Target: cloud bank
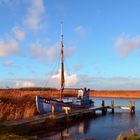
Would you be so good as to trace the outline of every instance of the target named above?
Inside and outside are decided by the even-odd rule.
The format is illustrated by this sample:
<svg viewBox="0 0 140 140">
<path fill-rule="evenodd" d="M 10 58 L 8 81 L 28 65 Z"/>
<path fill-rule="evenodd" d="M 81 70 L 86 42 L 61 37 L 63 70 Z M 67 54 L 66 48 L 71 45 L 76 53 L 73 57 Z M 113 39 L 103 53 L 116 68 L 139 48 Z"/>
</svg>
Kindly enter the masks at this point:
<svg viewBox="0 0 140 140">
<path fill-rule="evenodd" d="M 7 41 L 0 41 L 0 57 L 4 57 L 8 55 L 18 54 L 17 53 L 19 52 L 20 48 L 18 42 L 15 40 L 9 40 Z"/>
<path fill-rule="evenodd" d="M 24 20 L 25 24 L 27 25 L 29 29 L 36 31 L 41 28 L 41 24 L 43 13 L 44 15 L 45 8 L 43 0 L 30 0 L 30 5 L 27 12 L 26 18 Z"/>
<path fill-rule="evenodd" d="M 71 87 L 77 85 L 77 84 L 79 80 L 77 75 L 73 74 L 69 75 L 71 74 L 68 74 L 65 70 L 64 76 L 65 74 L 65 86 L 67 87 Z M 54 83 L 56 87 L 58 87 L 60 82 L 60 69 L 59 72 L 56 73 L 51 76 L 51 83 Z"/>
<path fill-rule="evenodd" d="M 50 62 L 54 61 L 54 58 L 55 60 L 57 56 L 59 56 L 60 51 L 59 47 L 61 46 L 58 44 L 59 45 L 55 44 L 49 47 L 42 47 L 42 44 L 40 43 L 35 43 L 31 45 L 28 47 L 28 48 L 31 55 L 35 58 L 42 61 L 42 62 L 46 62 L 50 61 Z M 71 47 L 67 47 L 66 49 L 65 47 L 64 54 L 65 58 L 70 56 L 74 54 L 75 52 L 75 48 Z"/>
<path fill-rule="evenodd" d="M 25 38 L 25 34 L 24 30 L 23 30 L 18 27 L 15 27 L 12 29 L 15 37 L 18 41 L 23 41 Z"/>
<path fill-rule="evenodd" d="M 70 75 L 65 73 L 65 87 L 68 88 L 82 88 L 86 87 L 91 89 L 102 90 L 140 90 L 140 80 L 139 78 L 127 77 L 112 77 L 108 78 L 104 77 L 97 77 L 86 75 L 78 75 L 72 74 Z M 5 88 L 8 84 L 9 87 L 14 87 L 18 88 L 23 87 L 47 87 L 58 88 L 59 90 L 60 84 L 60 74 L 58 73 L 56 73 L 49 78 L 49 82 L 46 80 L 48 79 L 47 77 L 39 78 L 30 78 L 6 79 L 2 79 L 0 80 L 1 84 L 1 87 Z"/>
<path fill-rule="evenodd" d="M 56 56 L 56 55 L 58 52 L 58 45 L 54 45 L 49 48 L 45 47 L 41 47 L 43 46 L 39 43 L 35 43 L 30 46 L 29 47 L 29 51 L 33 57 L 37 59 L 43 61 L 41 62 L 53 61 Z"/>
<path fill-rule="evenodd" d="M 20 81 L 17 80 L 15 84 L 17 88 L 18 87 L 34 87 L 35 86 L 34 82 L 23 80 L 18 80 Z"/>
<path fill-rule="evenodd" d="M 122 35 L 118 37 L 115 42 L 115 49 L 120 56 L 121 57 L 123 58 L 127 56 L 128 54 L 137 49 L 140 47 L 140 36 L 136 36 L 131 38 L 126 37 L 125 35 Z"/>
</svg>

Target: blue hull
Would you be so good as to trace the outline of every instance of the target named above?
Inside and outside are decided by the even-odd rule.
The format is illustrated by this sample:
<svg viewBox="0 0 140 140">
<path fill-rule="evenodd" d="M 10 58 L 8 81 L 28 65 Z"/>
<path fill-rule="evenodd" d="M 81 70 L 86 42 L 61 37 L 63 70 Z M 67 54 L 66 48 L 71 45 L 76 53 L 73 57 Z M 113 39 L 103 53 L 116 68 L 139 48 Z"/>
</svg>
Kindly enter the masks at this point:
<svg viewBox="0 0 140 140">
<path fill-rule="evenodd" d="M 36 103 L 37 109 L 40 114 L 46 114 L 52 112 L 52 106 L 56 107 L 55 108 L 55 112 L 63 112 L 63 108 L 65 107 L 69 107 L 73 110 L 83 109 L 88 108 L 92 106 L 93 106 L 93 102 L 90 100 L 87 101 L 82 103 L 83 102 L 81 102 L 77 100 L 76 100 L 73 102 L 65 103 L 67 102 L 61 102 L 56 100 L 50 99 L 46 99 L 39 96 L 36 96 Z"/>
<path fill-rule="evenodd" d="M 36 105 L 37 109 L 40 114 L 46 114 L 52 112 L 52 105 L 56 106 L 55 107 L 55 111 L 58 112 L 62 112 L 62 107 L 57 105 L 56 101 L 50 101 L 52 102 L 48 101 L 48 103 L 45 101 L 47 100 L 45 100 L 39 96 L 36 96 Z"/>
</svg>

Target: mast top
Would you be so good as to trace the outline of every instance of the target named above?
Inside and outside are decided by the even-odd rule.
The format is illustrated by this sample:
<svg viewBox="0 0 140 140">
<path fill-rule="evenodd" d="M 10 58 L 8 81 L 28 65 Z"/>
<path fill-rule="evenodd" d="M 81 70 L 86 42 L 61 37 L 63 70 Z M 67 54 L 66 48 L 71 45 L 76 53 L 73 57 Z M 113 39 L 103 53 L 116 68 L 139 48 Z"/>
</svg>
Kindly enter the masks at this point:
<svg viewBox="0 0 140 140">
<path fill-rule="evenodd" d="M 60 40 L 63 45 L 63 22 L 61 22 L 61 39 Z"/>
</svg>

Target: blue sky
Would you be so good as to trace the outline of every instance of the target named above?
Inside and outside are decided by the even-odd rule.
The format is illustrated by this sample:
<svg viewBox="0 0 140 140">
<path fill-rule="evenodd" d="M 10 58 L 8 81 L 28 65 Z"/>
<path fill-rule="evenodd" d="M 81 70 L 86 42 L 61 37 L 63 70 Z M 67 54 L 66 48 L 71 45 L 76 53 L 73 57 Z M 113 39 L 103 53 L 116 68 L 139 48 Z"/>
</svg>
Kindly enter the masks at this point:
<svg viewBox="0 0 140 140">
<path fill-rule="evenodd" d="M 101 90 L 125 90 L 129 89 L 134 90 L 140 89 L 140 80 L 139 71 L 140 67 L 139 63 L 140 59 L 140 7 L 139 9 L 140 1 L 138 0 L 84 0 L 39 0 L 0 0 L 0 64 L 1 69 L 0 87 L 23 87 L 34 86 L 59 87 L 59 52 L 60 30 L 60 24 L 63 20 L 63 27 L 65 55 L 65 71 L 66 87 L 86 87 Z"/>
</svg>

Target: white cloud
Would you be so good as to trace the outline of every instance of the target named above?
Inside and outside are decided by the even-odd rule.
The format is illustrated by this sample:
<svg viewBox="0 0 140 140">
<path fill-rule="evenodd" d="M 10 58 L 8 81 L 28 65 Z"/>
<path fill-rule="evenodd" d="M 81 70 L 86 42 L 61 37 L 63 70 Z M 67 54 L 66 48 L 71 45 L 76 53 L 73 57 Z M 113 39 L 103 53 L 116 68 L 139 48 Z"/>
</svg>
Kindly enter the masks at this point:
<svg viewBox="0 0 140 140">
<path fill-rule="evenodd" d="M 45 48 L 43 47 L 42 46 L 42 45 L 38 43 L 36 43 L 32 44 L 30 47 L 29 45 L 29 50 L 33 57 L 42 61 L 43 60 L 44 62 L 48 61 L 52 61 L 58 56 L 59 56 L 60 51 L 59 49 L 59 45 L 56 45 L 56 44 L 50 47 Z M 75 51 L 75 49 L 71 47 L 67 48 L 65 48 L 64 52 L 64 56 L 67 57 L 71 56 Z"/>
<path fill-rule="evenodd" d="M 37 30 L 41 27 L 42 16 L 44 12 L 45 8 L 44 5 L 43 0 L 30 0 L 30 6 L 29 6 L 27 14 L 25 20 L 26 25 L 31 29 L 36 31 Z"/>
<path fill-rule="evenodd" d="M 79 27 L 78 25 L 75 29 L 75 31 L 77 34 L 78 35 L 82 37 L 86 35 L 87 31 L 84 27 L 80 25 Z"/>
<path fill-rule="evenodd" d="M 49 60 L 51 61 L 54 60 L 54 59 L 59 51 L 58 50 L 58 45 L 55 45 L 49 48 L 45 48 L 40 45 L 42 44 L 36 43 L 34 45 L 33 43 L 30 47 L 29 45 L 29 50 L 33 57 L 35 57 L 35 58 L 45 62 Z"/>
<path fill-rule="evenodd" d="M 85 87 L 98 90 L 140 90 L 140 78 L 126 77 L 109 77 L 111 78 L 105 77 L 98 77 L 86 75 L 79 75 L 71 74 L 73 75 L 66 74 L 65 77 L 66 85 L 65 83 L 66 87 L 77 88 L 83 88 Z M 24 87 L 48 87 L 59 88 L 60 86 L 60 79 L 59 81 L 60 74 L 58 73 L 56 73 L 49 78 L 49 82 L 45 79 L 47 79 L 46 77 L 38 78 L 37 77 L 33 78 L 27 78 L 21 79 L 23 78 L 17 79 L 1 79 L 0 81 L 1 85 L 0 86 L 3 87 L 19 87 L 17 88 Z M 48 82 L 45 82 L 46 81 Z"/>
<path fill-rule="evenodd" d="M 4 37 L 0 39 L 0 57 L 4 57 L 10 55 L 14 55 L 18 53 L 19 53 L 20 49 L 20 41 L 24 40 L 25 38 L 25 32 L 18 27 L 14 27 L 14 29 L 13 27 L 10 33 L 6 33 Z"/>
<path fill-rule="evenodd" d="M 77 84 L 79 80 L 77 75 L 75 74 L 71 74 L 73 75 L 66 75 L 66 79 L 65 77 L 66 81 L 66 86 L 70 87 L 74 86 L 74 88 Z"/>
<path fill-rule="evenodd" d="M 29 81 L 16 81 L 16 87 L 34 87 L 35 85 L 33 82 Z"/>
<path fill-rule="evenodd" d="M 71 74 L 68 74 L 65 70 L 64 76 L 65 74 L 65 85 L 66 87 L 70 87 L 74 86 L 74 88 L 77 84 L 79 80 L 77 75 L 73 74 L 69 75 Z M 60 69 L 59 72 L 54 74 L 54 75 L 51 76 L 51 80 L 50 78 L 52 85 L 54 83 L 56 87 L 59 87 L 60 83 Z"/>
<path fill-rule="evenodd" d="M 60 52 L 60 50 L 59 46 L 61 45 L 56 45 L 56 44 L 52 46 L 48 49 L 46 49 L 47 54 L 47 58 L 51 61 L 52 61 L 57 57 L 55 56 L 59 56 Z M 65 47 L 64 50 L 64 56 L 67 57 L 68 57 L 74 54 L 75 50 L 75 48 L 71 47 Z"/>
<path fill-rule="evenodd" d="M 3 42 L 5 41 L 0 41 L 0 57 L 4 57 L 5 56 L 14 54 L 18 53 L 20 49 L 19 46 L 18 42 L 14 40 L 10 40 L 8 41 L 7 41 Z"/>
<path fill-rule="evenodd" d="M 126 56 L 131 52 L 140 47 L 140 36 L 136 36 L 132 38 L 129 38 L 123 35 L 122 35 L 118 37 L 115 42 L 115 48 L 117 52 L 118 52 L 121 57 L 125 57 Z"/>
<path fill-rule="evenodd" d="M 23 41 L 25 38 L 25 32 L 21 29 L 19 27 L 15 27 L 14 29 L 13 27 L 13 32 L 16 39 L 20 41 Z"/>
</svg>

